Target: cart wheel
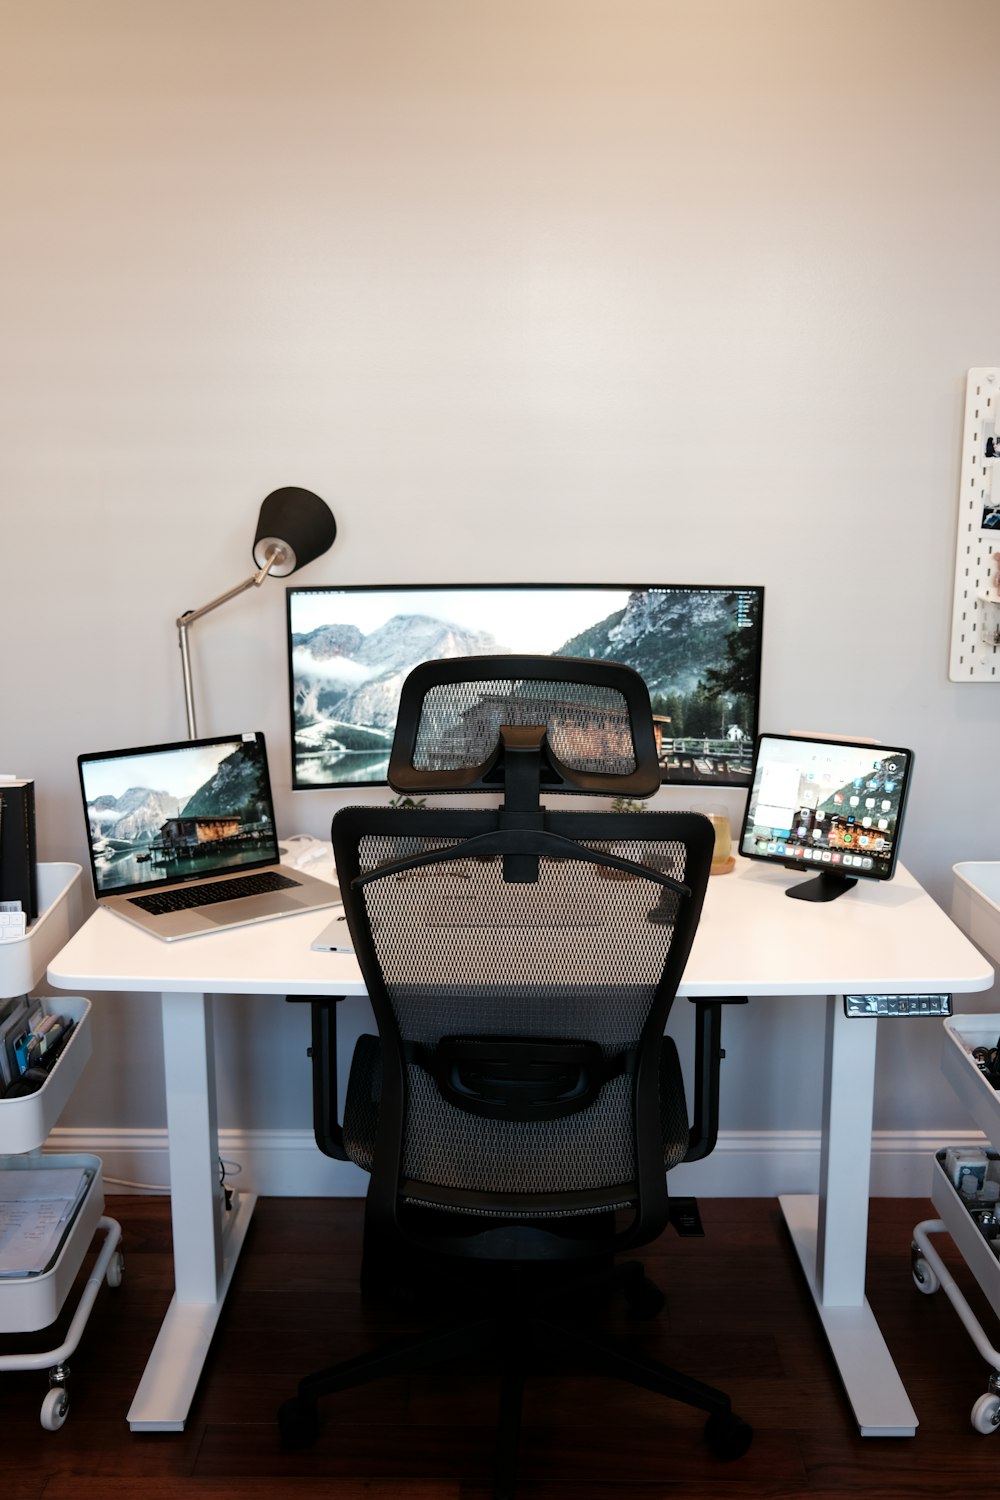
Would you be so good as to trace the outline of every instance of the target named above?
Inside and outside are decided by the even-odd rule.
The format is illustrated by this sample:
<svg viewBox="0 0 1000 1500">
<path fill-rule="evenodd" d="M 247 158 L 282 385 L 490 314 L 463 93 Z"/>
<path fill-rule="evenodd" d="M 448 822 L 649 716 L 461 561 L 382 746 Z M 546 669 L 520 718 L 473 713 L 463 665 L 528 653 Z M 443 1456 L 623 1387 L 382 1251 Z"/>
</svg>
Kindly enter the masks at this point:
<svg viewBox="0 0 1000 1500">
<path fill-rule="evenodd" d="M 972 1409 L 971 1420 L 973 1428 L 981 1434 L 988 1435 L 995 1432 L 1000 1421 L 1000 1396 L 990 1393 L 986 1393 L 977 1399 Z"/>
<path fill-rule="evenodd" d="M 106 1273 L 106 1282 L 109 1287 L 116 1288 L 121 1286 L 124 1274 L 124 1257 L 121 1251 L 116 1251 L 109 1261 Z"/>
<path fill-rule="evenodd" d="M 44 1429 L 50 1431 L 55 1431 L 61 1428 L 65 1421 L 69 1410 L 69 1396 L 64 1388 L 55 1386 L 48 1391 L 43 1401 L 41 1409 L 41 1424 Z"/>
<path fill-rule="evenodd" d="M 931 1295 L 938 1291 L 940 1284 L 940 1279 L 928 1261 L 919 1255 L 915 1255 L 912 1264 L 913 1279 L 915 1287 L 924 1295 Z"/>
</svg>

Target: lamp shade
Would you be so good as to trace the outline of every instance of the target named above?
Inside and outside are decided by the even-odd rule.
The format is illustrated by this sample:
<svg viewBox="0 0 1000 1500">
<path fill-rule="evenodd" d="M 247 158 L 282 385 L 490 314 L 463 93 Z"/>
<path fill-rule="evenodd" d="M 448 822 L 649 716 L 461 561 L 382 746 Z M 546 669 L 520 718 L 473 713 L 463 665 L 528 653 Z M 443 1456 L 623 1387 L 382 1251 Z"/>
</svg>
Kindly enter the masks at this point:
<svg viewBox="0 0 1000 1500">
<path fill-rule="evenodd" d="M 272 576 L 285 577 L 311 562 L 328 550 L 335 540 L 337 528 L 332 512 L 322 499 L 310 491 L 296 487 L 285 487 L 268 494 L 261 506 L 253 549 L 254 561 L 259 568 L 266 567 L 269 552 L 281 548 L 285 556 L 276 560 L 270 570 Z"/>
</svg>

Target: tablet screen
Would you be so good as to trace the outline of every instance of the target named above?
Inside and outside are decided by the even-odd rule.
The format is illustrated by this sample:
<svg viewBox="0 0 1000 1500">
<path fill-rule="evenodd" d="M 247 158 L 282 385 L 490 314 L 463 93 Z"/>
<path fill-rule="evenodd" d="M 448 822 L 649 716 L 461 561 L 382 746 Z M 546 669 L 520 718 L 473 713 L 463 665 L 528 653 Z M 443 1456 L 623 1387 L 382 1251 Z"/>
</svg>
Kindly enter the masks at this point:
<svg viewBox="0 0 1000 1500">
<path fill-rule="evenodd" d="M 832 896 L 859 879 L 889 880 L 894 872 L 901 821 L 913 759 L 911 750 L 857 742 L 765 734 L 758 739 L 749 797 L 739 844 L 740 854 L 797 869 L 818 871 Z M 813 894 L 807 899 L 829 899 Z"/>
</svg>

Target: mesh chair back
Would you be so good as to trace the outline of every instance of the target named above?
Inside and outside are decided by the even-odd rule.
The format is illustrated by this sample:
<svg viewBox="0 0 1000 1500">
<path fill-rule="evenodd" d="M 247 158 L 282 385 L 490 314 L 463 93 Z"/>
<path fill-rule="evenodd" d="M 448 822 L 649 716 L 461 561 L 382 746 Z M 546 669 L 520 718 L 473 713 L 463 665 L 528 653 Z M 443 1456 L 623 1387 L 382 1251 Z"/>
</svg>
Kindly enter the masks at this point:
<svg viewBox="0 0 1000 1500">
<path fill-rule="evenodd" d="M 689 1136 L 686 1109 L 674 1077 L 661 1089 L 661 1036 L 695 931 L 711 854 L 711 832 L 704 820 L 684 814 L 562 814 L 549 817 L 556 835 L 566 839 L 586 830 L 581 850 L 638 862 L 695 888 L 689 897 L 642 877 L 575 858 L 541 856 L 537 883 L 505 882 L 501 858 L 462 857 L 463 839 L 448 835 L 448 822 L 469 815 L 444 811 L 380 812 L 376 828 L 372 810 L 350 809 L 337 817 L 338 867 L 367 878 L 358 888 L 351 926 L 382 1038 L 353 1074 L 345 1114 L 345 1137 L 358 1164 L 377 1171 L 380 1157 L 406 1201 L 483 1215 L 536 1220 L 637 1205 L 644 1179 L 653 1181 L 652 1198 L 665 1208 L 664 1171 L 683 1156 Z M 457 1042 L 458 1070 L 477 1067 L 465 1043 L 482 1037 L 590 1045 L 598 1054 L 594 1095 L 565 1111 L 513 1119 L 471 1108 L 448 1074 Z M 374 1148 L 383 1101 L 399 1090 L 399 1147 L 392 1157 Z M 400 859 L 452 847 L 452 861 L 379 875 Z"/>
</svg>

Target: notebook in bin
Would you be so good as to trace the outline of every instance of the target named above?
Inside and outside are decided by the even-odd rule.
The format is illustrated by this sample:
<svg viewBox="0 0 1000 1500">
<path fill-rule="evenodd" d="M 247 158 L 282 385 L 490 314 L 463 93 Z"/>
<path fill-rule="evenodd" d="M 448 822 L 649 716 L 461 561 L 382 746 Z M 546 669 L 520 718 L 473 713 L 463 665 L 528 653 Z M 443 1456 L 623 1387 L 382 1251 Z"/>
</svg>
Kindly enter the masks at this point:
<svg viewBox="0 0 1000 1500">
<path fill-rule="evenodd" d="M 280 864 L 263 734 L 247 733 L 130 749 L 85 754 L 78 757 L 94 892 L 98 903 L 163 940 L 170 941 L 334 905 L 340 900 L 336 885 Z"/>
</svg>

